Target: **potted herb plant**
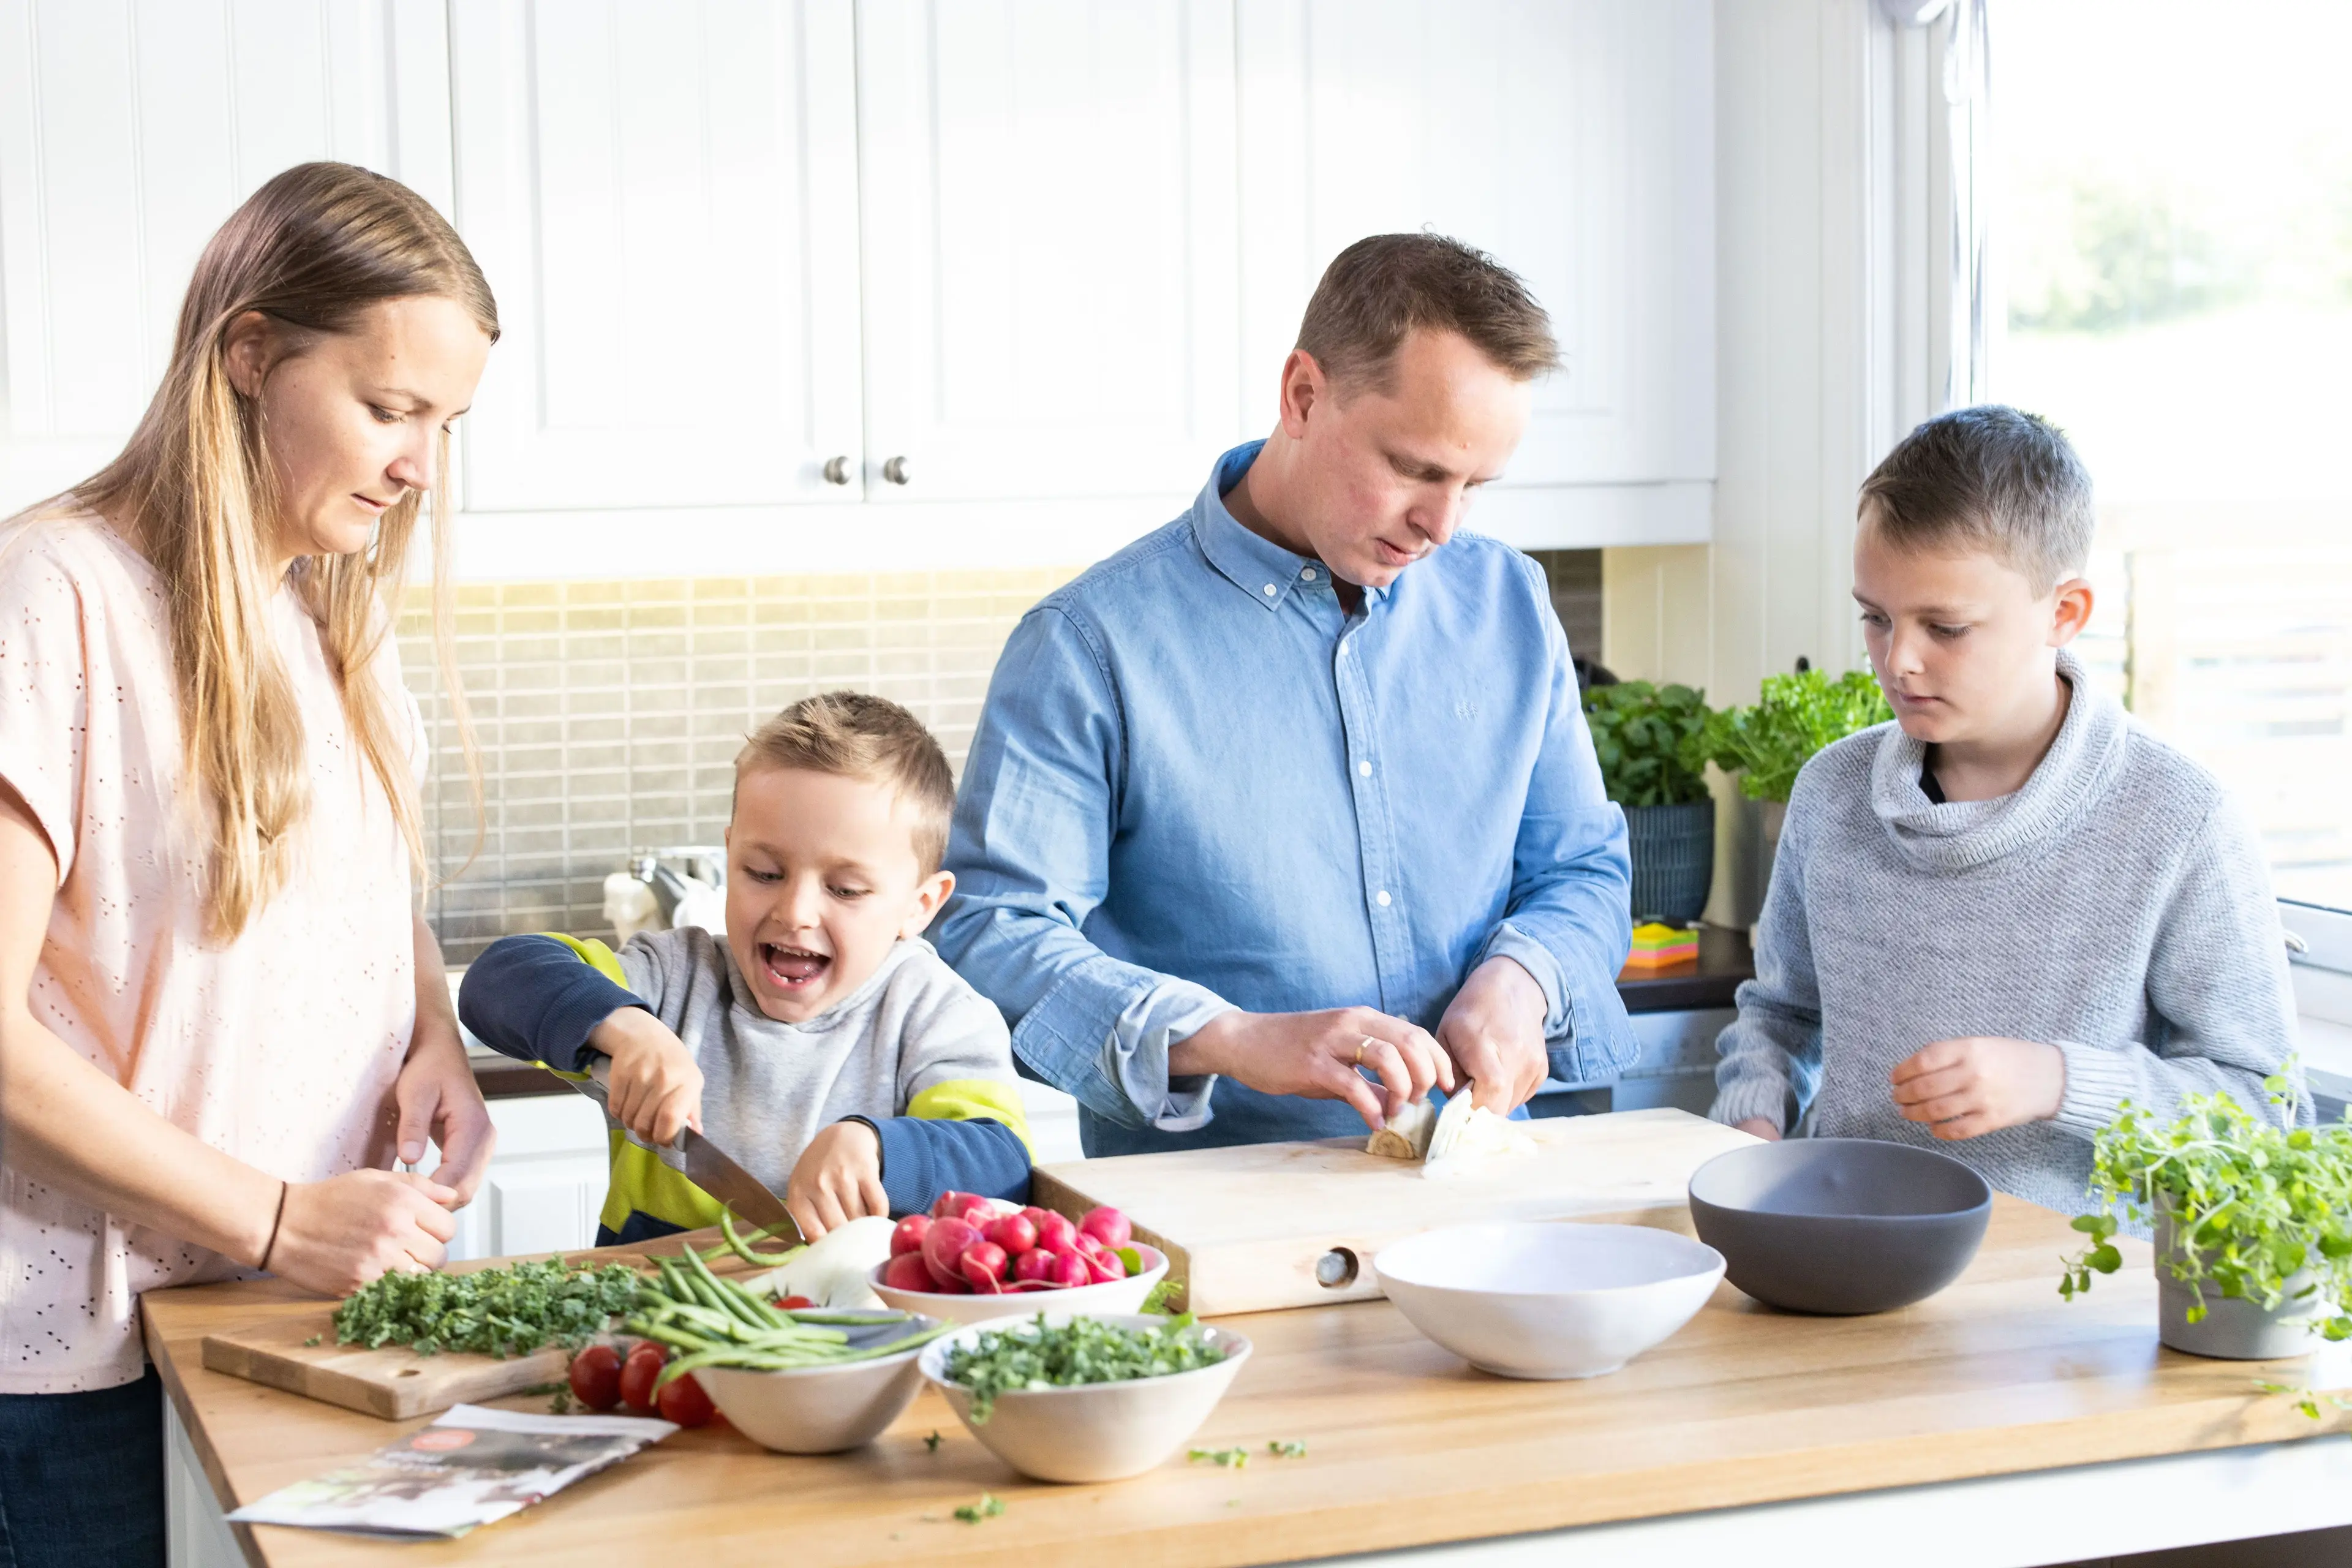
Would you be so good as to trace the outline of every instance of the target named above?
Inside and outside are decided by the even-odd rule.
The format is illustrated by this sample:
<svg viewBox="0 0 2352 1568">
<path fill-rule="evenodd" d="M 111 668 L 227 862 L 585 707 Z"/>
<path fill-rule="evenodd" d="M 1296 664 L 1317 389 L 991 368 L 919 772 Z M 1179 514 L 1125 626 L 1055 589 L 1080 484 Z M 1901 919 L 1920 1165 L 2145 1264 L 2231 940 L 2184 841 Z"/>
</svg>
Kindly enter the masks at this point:
<svg viewBox="0 0 2352 1568">
<path fill-rule="evenodd" d="M 1697 755 L 1738 777 L 1743 795 L 1761 803 L 1761 837 L 1751 888 L 1741 901 L 1750 904 L 1747 919 L 1761 905 L 1790 795 L 1799 772 L 1814 754 L 1837 740 L 1892 718 L 1892 711 L 1874 676 L 1865 668 L 1833 679 L 1817 669 L 1801 667 L 1795 673 L 1764 678 L 1758 704 L 1721 710 L 1712 716 L 1697 745 Z"/>
<path fill-rule="evenodd" d="M 1608 797 L 1625 809 L 1632 862 L 1632 912 L 1636 922 L 1658 921 L 1679 928 L 1695 922 L 1706 902 L 1713 874 L 1714 802 L 1706 786 L 1701 742 L 1711 716 L 1700 691 L 1680 685 L 1630 681 L 1591 688 L 1583 700 Z"/>
<path fill-rule="evenodd" d="M 2315 1331 L 2332 1341 L 2352 1338 L 2352 1120 L 2319 1128 L 2295 1126 L 2294 1091 L 2288 1078 L 2273 1075 L 2265 1084 L 2277 1118 L 2258 1117 L 2227 1094 L 2189 1096 L 2184 1114 L 2169 1123 L 2156 1122 L 2128 1103 L 2095 1140 L 2093 1189 L 2101 1209 L 2073 1221 L 2089 1243 L 2068 1265 L 2059 1290 L 2067 1300 L 2089 1289 L 2094 1275 L 2119 1268 L 2116 1209 L 2133 1225 L 2154 1225 L 2161 1342 L 2192 1354 L 2237 1359 L 2267 1359 L 2303 1352 Z"/>
</svg>

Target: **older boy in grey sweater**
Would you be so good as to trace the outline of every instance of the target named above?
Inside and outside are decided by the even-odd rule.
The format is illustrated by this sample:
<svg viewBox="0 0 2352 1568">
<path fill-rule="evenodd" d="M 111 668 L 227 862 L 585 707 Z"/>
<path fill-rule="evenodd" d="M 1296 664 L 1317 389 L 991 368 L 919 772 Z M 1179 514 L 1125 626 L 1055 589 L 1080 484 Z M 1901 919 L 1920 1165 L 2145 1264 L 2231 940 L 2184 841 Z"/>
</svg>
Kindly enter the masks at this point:
<svg viewBox="0 0 2352 1568">
<path fill-rule="evenodd" d="M 1837 742 L 1806 764 L 1792 793 L 1759 935 L 1756 978 L 1739 988 L 1739 1018 L 1720 1036 L 1715 1119 L 1773 1139 L 1809 1108 L 1812 1133 L 1937 1145 L 2008 1193 L 2070 1213 L 2085 1202 L 2094 1137 L 2125 1100 L 2169 1118 L 2186 1094 L 2221 1089 L 2262 1108 L 2263 1080 L 2292 1057 L 2295 1027 L 2281 930 L 2260 847 L 2236 805 L 2212 775 L 2094 692 L 2066 646 L 2090 618 L 2093 591 L 2083 577 L 2093 530 L 2089 479 L 2063 437 L 2037 417 L 1980 406 L 1931 419 L 1901 442 L 1863 487 L 1854 578 L 1870 656 L 1896 720 Z"/>
</svg>

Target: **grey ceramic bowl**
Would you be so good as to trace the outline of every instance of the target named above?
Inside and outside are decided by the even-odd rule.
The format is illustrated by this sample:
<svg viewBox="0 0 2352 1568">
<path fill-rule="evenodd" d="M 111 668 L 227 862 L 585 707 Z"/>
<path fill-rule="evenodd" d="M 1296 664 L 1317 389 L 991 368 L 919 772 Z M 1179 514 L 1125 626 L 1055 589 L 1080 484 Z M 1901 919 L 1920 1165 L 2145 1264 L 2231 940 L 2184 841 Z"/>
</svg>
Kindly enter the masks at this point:
<svg viewBox="0 0 2352 1568">
<path fill-rule="evenodd" d="M 1877 1312 L 1909 1305 L 1943 1289 L 1966 1268 L 1981 1242 L 1991 1210 L 1991 1189 L 1978 1173 L 1948 1156 L 1905 1144 L 1854 1139 L 1795 1139 L 1731 1151 L 1699 1166 L 1689 1184 L 1689 1205 L 1697 1237 L 1725 1256 L 1728 1281 L 1753 1298 L 1791 1311 L 1844 1315 Z"/>
</svg>

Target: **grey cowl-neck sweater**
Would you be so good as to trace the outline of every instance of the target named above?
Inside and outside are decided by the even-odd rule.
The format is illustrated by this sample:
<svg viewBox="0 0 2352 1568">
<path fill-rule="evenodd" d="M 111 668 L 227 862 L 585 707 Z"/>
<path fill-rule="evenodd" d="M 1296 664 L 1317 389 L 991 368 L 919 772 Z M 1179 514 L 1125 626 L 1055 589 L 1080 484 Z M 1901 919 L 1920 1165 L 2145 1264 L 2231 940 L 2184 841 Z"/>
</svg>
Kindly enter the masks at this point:
<svg viewBox="0 0 2352 1568">
<path fill-rule="evenodd" d="M 2094 1136 L 2126 1100 L 2169 1118 L 2186 1093 L 2224 1089 L 2256 1109 L 2266 1104 L 2262 1081 L 2294 1053 L 2295 1025 L 2282 932 L 2260 846 L 2234 803 L 2213 776 L 2089 689 L 2080 665 L 2062 650 L 2058 668 L 2072 689 L 2069 709 L 2051 750 L 2021 791 L 1996 800 L 1934 805 L 1920 787 L 1924 745 L 1890 722 L 1843 739 L 1809 762 L 1792 791 L 1759 930 L 1756 977 L 1738 989 L 1738 1019 L 1719 1036 L 1716 1121 L 1811 1111 L 1813 1135 L 1873 1138 L 1929 1146 L 1968 1163 L 2000 1190 L 2058 1210 L 2076 1213 L 2085 1202 Z M 1926 1044 L 1960 1036 L 2005 1036 L 2053 1044 L 2065 1056 L 2066 1089 L 2056 1118 L 1950 1142 L 1900 1117 L 1889 1090 L 1892 1068 Z"/>
</svg>

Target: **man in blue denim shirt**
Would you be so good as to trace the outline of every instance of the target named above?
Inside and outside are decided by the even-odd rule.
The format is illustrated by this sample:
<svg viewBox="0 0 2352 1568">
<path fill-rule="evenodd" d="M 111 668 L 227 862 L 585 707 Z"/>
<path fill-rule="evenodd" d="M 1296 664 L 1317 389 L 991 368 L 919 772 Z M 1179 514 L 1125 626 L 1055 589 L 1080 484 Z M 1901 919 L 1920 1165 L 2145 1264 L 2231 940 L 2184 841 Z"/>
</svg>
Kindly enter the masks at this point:
<svg viewBox="0 0 2352 1568">
<path fill-rule="evenodd" d="M 1337 258 L 1318 288 L 1283 374 L 1274 434 L 1224 454 L 1190 512 L 1050 594 L 1020 623 L 998 664 L 965 771 L 947 862 L 959 885 L 933 935 L 943 955 L 1009 1016 L 1020 1064 L 1077 1098 L 1089 1155 L 1339 1135 L 1465 1080 L 1483 1106 L 1517 1109 L 1548 1077 L 1602 1078 L 1631 1060 L 1633 1042 L 1613 981 L 1630 946 L 1623 815 L 1604 797 L 1566 645 L 1539 567 L 1518 551 L 1457 529 L 1473 489 L 1498 476 L 1526 427 L 1532 379 L 1558 362 L 1548 321 L 1517 278 L 1478 252 L 1433 235 L 1361 240 Z"/>
</svg>

